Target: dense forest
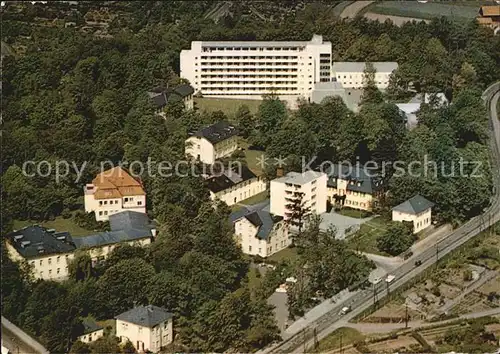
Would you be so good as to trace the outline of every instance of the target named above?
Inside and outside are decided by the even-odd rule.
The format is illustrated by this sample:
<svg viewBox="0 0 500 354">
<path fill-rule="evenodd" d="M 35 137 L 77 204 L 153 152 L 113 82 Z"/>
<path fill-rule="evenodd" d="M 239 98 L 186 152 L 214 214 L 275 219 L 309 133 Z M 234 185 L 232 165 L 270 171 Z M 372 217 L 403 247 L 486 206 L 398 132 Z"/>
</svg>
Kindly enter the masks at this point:
<svg viewBox="0 0 500 354">
<path fill-rule="evenodd" d="M 270 21 L 240 14 L 238 9 L 216 22 L 203 16 L 212 2 L 140 2 L 120 2 L 116 10 L 124 13 L 110 23 L 111 38 L 100 38 L 73 28 L 53 28 L 33 25 L 34 18 L 43 16 L 44 8 L 27 4 L 20 13 L 3 13 L 2 41 L 14 47 L 22 42 L 23 52 L 2 58 L 2 234 L 12 229 L 12 220 L 47 220 L 62 215 L 69 215 L 83 208 L 82 187 L 92 179 L 103 161 L 177 161 L 183 158 L 185 140 L 189 131 L 225 118 L 237 123 L 243 137 L 272 156 L 289 156 L 289 169 L 299 168 L 299 156 L 318 157 L 332 160 L 423 161 L 425 157 L 444 164 L 445 170 L 432 175 L 398 177 L 387 174 L 391 194 L 381 207 L 385 209 L 418 193 L 435 202 L 439 219 L 458 223 L 478 214 L 488 203 L 492 188 L 487 144 L 488 132 L 486 113 L 481 100 L 481 89 L 500 77 L 500 37 L 474 23 L 455 23 L 443 18 L 426 23 L 408 23 L 401 27 L 360 18 L 345 22 L 327 16 L 322 3 L 315 3 L 281 13 L 281 18 Z M 72 266 L 70 279 L 62 283 L 31 280 L 26 270 L 2 254 L 2 313 L 42 340 L 52 352 L 67 352 L 82 329 L 80 317 L 89 315 L 106 320 L 138 303 L 152 303 L 175 312 L 177 343 L 183 351 L 220 352 L 230 349 L 243 352 L 252 351 L 280 338 L 266 298 L 280 282 L 280 271 L 270 272 L 261 290 L 250 291 L 247 276 L 249 264 L 233 241 L 226 205 L 213 208 L 200 178 L 142 176 L 148 196 L 148 211 L 162 226 L 157 240 L 150 248 L 119 247 L 103 267 L 93 269 L 86 254 L 79 255 Z M 166 107 L 166 119 L 159 117 L 145 92 L 155 86 L 178 83 L 179 50 L 189 47 L 191 40 L 309 40 L 315 32 L 332 42 L 334 60 L 359 61 L 397 61 L 400 65 L 386 94 L 367 86 L 359 113 L 350 112 L 340 98 L 330 98 L 319 104 L 302 103 L 297 111 L 289 112 L 284 104 L 272 96 L 264 99 L 256 116 L 242 106 L 234 117 L 221 112 L 186 111 L 179 103 Z M 353 273 L 364 275 L 370 264 L 312 227 L 303 242 L 329 245 L 333 254 L 353 264 L 341 277 L 325 273 L 325 269 L 311 269 L 318 282 L 315 289 L 329 295 L 360 280 Z M 424 93 L 444 92 L 452 101 L 452 106 L 423 105 L 417 128 L 407 133 L 400 114 L 392 103 L 406 100 L 409 87 Z M 22 172 L 24 162 L 29 161 L 65 161 L 86 167 L 82 178 L 76 182 L 75 170 L 56 184 L 54 170 L 46 177 L 26 177 Z M 482 162 L 480 178 L 448 177 L 446 172 L 457 168 L 459 159 Z M 115 342 L 107 340 L 72 349 L 76 352 L 119 352 Z M 294 297 L 296 313 L 301 314 L 301 293 Z M 315 255 L 304 251 L 303 259 L 314 263 Z M 82 1 L 84 8 L 95 6 Z M 330 266 L 338 266 L 332 257 Z"/>
</svg>

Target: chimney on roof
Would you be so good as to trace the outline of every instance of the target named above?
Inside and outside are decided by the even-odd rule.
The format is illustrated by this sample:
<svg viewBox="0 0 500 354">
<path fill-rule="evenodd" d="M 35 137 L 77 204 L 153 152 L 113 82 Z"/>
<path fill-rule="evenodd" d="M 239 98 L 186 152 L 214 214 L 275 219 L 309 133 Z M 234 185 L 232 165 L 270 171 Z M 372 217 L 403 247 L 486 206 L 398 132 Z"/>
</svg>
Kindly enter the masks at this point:
<svg viewBox="0 0 500 354">
<path fill-rule="evenodd" d="M 283 177 L 284 173 L 284 169 L 282 167 L 278 167 L 276 171 L 276 176 L 279 177 Z"/>
</svg>

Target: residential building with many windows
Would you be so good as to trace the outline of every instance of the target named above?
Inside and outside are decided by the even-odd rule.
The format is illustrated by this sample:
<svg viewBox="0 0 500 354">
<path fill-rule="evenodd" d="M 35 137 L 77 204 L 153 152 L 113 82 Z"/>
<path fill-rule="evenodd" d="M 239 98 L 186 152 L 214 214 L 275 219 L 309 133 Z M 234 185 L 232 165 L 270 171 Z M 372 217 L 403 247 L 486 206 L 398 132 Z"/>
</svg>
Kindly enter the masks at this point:
<svg viewBox="0 0 500 354">
<path fill-rule="evenodd" d="M 115 317 L 116 321 L 116 335 L 120 340 L 121 344 L 130 341 L 137 351 L 142 353 L 150 351 L 156 353 L 173 341 L 173 314 L 162 308 L 151 305 L 146 306 L 138 306 Z"/>
<path fill-rule="evenodd" d="M 54 280 L 66 280 L 69 274 L 68 264 L 74 257 L 75 250 L 87 251 L 94 263 L 105 260 L 114 249 L 120 245 L 125 244 L 143 246 L 150 244 L 156 235 L 156 223 L 148 218 L 147 214 L 131 211 L 125 211 L 109 216 L 110 231 L 101 232 L 90 235 L 71 238 L 70 232 L 58 232 L 54 229 L 48 229 L 38 225 L 29 226 L 5 235 L 6 247 L 9 256 L 13 261 L 25 262 L 30 266 L 34 279 Z"/>
<path fill-rule="evenodd" d="M 221 121 L 210 126 L 203 128 L 192 134 L 185 142 L 185 154 L 189 157 L 209 165 L 214 164 L 215 160 L 225 157 L 230 155 L 238 149 L 238 132 L 236 127 L 224 121 Z"/>
<path fill-rule="evenodd" d="M 22 262 L 27 262 L 31 269 L 34 279 L 54 280 L 63 280 L 67 278 L 69 261 L 73 258 L 75 247 L 71 235 L 67 232 L 57 232 L 53 229 L 47 229 L 38 225 L 32 225 L 5 235 L 6 240 L 5 245 L 9 256 L 12 260 Z"/>
<path fill-rule="evenodd" d="M 327 185 L 328 189 L 328 200 L 333 206 L 342 207 L 348 207 L 361 210 L 372 211 L 384 189 L 383 179 L 374 171 L 358 164 L 353 166 L 349 165 L 334 164 L 325 169 L 325 173 L 329 176 Z"/>
<path fill-rule="evenodd" d="M 341 83 L 343 87 L 347 89 L 351 88 L 360 89 L 364 87 L 365 83 L 365 76 L 366 62 L 334 62 L 332 68 L 332 76 L 334 80 Z M 373 66 L 376 71 L 375 78 L 375 84 L 380 89 L 387 89 L 392 72 L 398 68 L 398 63 L 394 62 L 372 62 Z"/>
<path fill-rule="evenodd" d="M 269 212 L 269 201 L 257 205 L 245 207 L 231 214 L 230 219 L 233 224 L 237 244 L 241 247 L 243 253 L 251 255 L 257 255 L 264 258 L 269 256 L 291 245 L 292 239 L 288 230 L 288 225 L 283 221 L 283 217 L 274 215 Z"/>
<path fill-rule="evenodd" d="M 261 99 L 262 95 L 273 93 L 279 96 L 281 100 L 289 102 L 293 107 L 299 97 L 309 98 L 315 82 L 329 82 L 331 77 L 331 60 L 332 46 L 330 42 L 324 41 L 322 35 L 314 35 L 310 41 L 223 41 L 219 42 L 211 41 L 195 41 L 191 43 L 191 49 L 181 51 L 180 58 L 180 76 L 188 80 L 195 90 L 205 97 L 217 97 L 247 99 Z"/>
<path fill-rule="evenodd" d="M 211 200 L 220 200 L 231 206 L 250 198 L 266 190 L 266 183 L 264 179 L 255 175 L 246 165 L 238 165 L 226 170 L 219 174 L 210 177 L 205 180 L 205 183 L 210 192 Z"/>
<path fill-rule="evenodd" d="M 84 195 L 85 209 L 86 213 L 95 212 L 96 221 L 107 221 L 110 215 L 118 213 L 124 210 L 130 210 L 143 213 L 146 213 L 146 195 L 141 182 L 135 179 L 119 166 L 109 169 L 98 174 L 94 179 L 91 184 L 87 184 L 84 188 Z"/>
<path fill-rule="evenodd" d="M 325 173 L 313 171 L 307 171 L 303 173 L 290 172 L 285 176 L 277 178 L 271 181 L 270 186 L 270 211 L 272 214 L 284 217 L 285 221 L 289 220 L 292 216 L 292 212 L 290 206 L 296 202 L 298 198 L 303 208 L 310 208 L 310 212 L 319 215 L 327 211 L 327 176 Z"/>
</svg>

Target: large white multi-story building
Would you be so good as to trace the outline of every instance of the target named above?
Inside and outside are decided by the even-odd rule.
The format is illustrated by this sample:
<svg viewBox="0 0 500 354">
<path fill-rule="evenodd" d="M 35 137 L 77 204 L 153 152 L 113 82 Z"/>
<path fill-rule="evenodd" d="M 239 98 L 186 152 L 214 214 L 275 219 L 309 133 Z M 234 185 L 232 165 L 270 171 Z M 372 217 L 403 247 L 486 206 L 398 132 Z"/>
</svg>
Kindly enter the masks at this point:
<svg viewBox="0 0 500 354">
<path fill-rule="evenodd" d="M 341 83 L 343 87 L 347 89 L 351 88 L 358 89 L 363 88 L 365 83 L 365 76 L 366 62 L 334 62 L 332 68 L 332 76 L 336 81 Z M 375 76 L 375 84 L 380 89 L 384 89 L 388 88 L 390 76 L 394 70 L 398 69 L 398 63 L 394 62 L 372 62 L 373 66 L 376 71 Z"/>
<path fill-rule="evenodd" d="M 180 77 L 187 79 L 196 91 L 207 97 L 219 97 L 245 99 L 261 99 L 262 95 L 273 93 L 281 99 L 294 105 L 299 97 L 310 98 L 310 94 L 314 87 L 314 83 L 331 81 L 331 60 L 332 46 L 330 42 L 324 42 L 322 35 L 314 35 L 311 41 L 278 41 L 274 42 L 254 41 L 223 41 L 219 42 L 207 41 L 195 41 L 191 43 L 191 49 L 181 51 L 180 58 Z"/>
<path fill-rule="evenodd" d="M 284 217 L 285 221 L 291 218 L 293 214 L 291 208 L 299 200 L 303 208 L 309 208 L 311 213 L 319 215 L 327 211 L 327 176 L 325 173 L 313 171 L 307 171 L 303 173 L 290 172 L 285 176 L 272 180 L 270 184 L 270 213 L 276 215 Z"/>
</svg>

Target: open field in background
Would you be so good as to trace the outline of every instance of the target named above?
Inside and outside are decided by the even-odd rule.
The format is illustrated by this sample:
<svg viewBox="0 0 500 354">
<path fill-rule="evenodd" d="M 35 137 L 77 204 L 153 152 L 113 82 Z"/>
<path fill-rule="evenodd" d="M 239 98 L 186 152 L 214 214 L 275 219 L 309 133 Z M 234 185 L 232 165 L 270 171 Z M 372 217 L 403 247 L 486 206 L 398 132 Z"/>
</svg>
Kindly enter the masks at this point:
<svg viewBox="0 0 500 354">
<path fill-rule="evenodd" d="M 219 110 L 226 114 L 232 120 L 234 116 L 238 109 L 242 105 L 247 105 L 249 109 L 253 114 L 257 113 L 259 105 L 261 104 L 261 100 L 248 100 L 236 99 L 214 98 L 194 98 L 195 107 L 196 107 L 201 111 L 214 112 Z"/>
<path fill-rule="evenodd" d="M 425 19 L 429 20 L 435 17 L 445 16 L 457 20 L 464 21 L 472 19 L 476 17 L 480 6 L 485 5 L 493 5 L 494 1 L 458 1 L 440 2 L 430 1 L 427 3 L 420 3 L 416 1 L 385 1 L 381 2 L 377 2 L 364 9 L 364 13 L 371 13 L 396 16 L 409 17 L 417 19 Z"/>
<path fill-rule="evenodd" d="M 36 224 L 40 225 L 48 229 L 55 229 L 59 232 L 67 231 L 74 237 L 90 235 L 94 232 L 80 227 L 73 222 L 72 218 L 65 219 L 61 217 L 57 217 L 55 220 L 42 222 L 38 221 L 22 220 L 13 220 L 13 229 L 16 230 L 22 229 L 23 227 L 30 226 Z"/>
</svg>

